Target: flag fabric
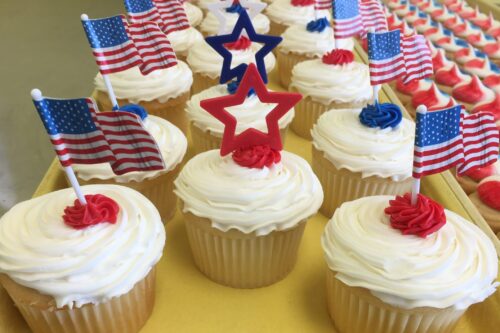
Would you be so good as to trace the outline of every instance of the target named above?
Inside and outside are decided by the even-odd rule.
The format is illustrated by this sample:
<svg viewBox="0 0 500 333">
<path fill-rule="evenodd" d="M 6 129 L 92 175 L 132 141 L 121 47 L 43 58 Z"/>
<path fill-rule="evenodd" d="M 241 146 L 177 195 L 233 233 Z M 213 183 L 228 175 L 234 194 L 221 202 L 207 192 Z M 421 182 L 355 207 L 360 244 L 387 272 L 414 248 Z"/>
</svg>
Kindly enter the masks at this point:
<svg viewBox="0 0 500 333">
<path fill-rule="evenodd" d="M 332 13 L 334 25 L 334 38 L 347 38 L 364 34 L 364 29 L 361 15 L 359 11 L 359 0 L 335 0 L 332 5 Z"/>
<path fill-rule="evenodd" d="M 88 20 L 83 20 L 82 23 L 100 71 L 103 74 L 109 74 L 123 71 L 133 67 L 138 66 L 143 75 L 147 75 L 153 71 L 159 69 L 167 68 L 177 64 L 177 60 L 174 52 L 165 34 L 161 31 L 156 23 L 150 21 L 142 23 L 128 24 L 123 16 L 118 15 L 109 18 Z"/>
<path fill-rule="evenodd" d="M 464 162 L 464 153 L 461 126 L 462 111 L 461 105 L 457 105 L 450 108 L 441 110 L 422 113 L 417 111 L 416 118 L 416 127 L 414 153 L 413 174 L 413 178 L 420 178 L 423 176 L 441 172 Z"/>
<path fill-rule="evenodd" d="M 328 10 L 332 8 L 332 2 L 335 0 L 315 0 L 314 3 L 314 9 L 317 10 Z"/>
<path fill-rule="evenodd" d="M 365 35 L 369 32 L 384 32 L 388 31 L 387 19 L 386 18 L 381 4 L 379 0 L 359 0 L 359 10 L 362 18 L 362 22 L 364 31 L 363 35 Z"/>
<path fill-rule="evenodd" d="M 483 167 L 495 162 L 498 158 L 499 142 L 499 131 L 496 126 L 493 114 L 486 112 L 479 112 L 474 114 L 464 116 L 462 128 L 463 132 L 464 162 L 457 167 L 457 172 L 461 174 L 465 173 L 467 170 L 478 167 Z"/>
<path fill-rule="evenodd" d="M 34 101 L 35 106 L 48 133 L 52 144 L 61 163 L 65 167 L 75 164 L 87 164 L 110 163 L 114 173 L 120 175 L 132 171 L 141 171 L 160 170 L 164 168 L 163 159 L 154 139 L 143 126 L 139 116 L 128 112 L 121 111 L 103 112 L 97 113 L 94 101 L 89 98 L 71 99 L 65 100 L 45 98 L 39 101 Z"/>
<path fill-rule="evenodd" d="M 403 80 L 405 84 L 414 80 L 418 80 L 429 77 L 433 75 L 433 66 L 431 52 L 426 43 L 426 39 L 421 35 L 415 34 L 410 36 L 401 36 L 401 43 L 406 71 Z"/>
</svg>

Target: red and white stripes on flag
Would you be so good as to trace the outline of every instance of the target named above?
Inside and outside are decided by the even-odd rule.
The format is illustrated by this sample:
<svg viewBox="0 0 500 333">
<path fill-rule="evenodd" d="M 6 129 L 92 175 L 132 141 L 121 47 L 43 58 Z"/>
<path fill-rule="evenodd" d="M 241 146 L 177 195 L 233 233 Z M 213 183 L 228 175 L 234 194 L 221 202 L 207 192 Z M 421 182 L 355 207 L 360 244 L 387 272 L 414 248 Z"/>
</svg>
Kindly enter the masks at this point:
<svg viewBox="0 0 500 333">
<path fill-rule="evenodd" d="M 332 2 L 335 0 L 315 0 L 314 5 L 314 9 L 317 10 L 328 10 L 332 8 Z"/>
<path fill-rule="evenodd" d="M 175 31 L 178 31 L 188 29 L 190 26 L 188 19 L 181 1 L 177 0 L 152 0 L 158 11 L 162 19 L 164 25 L 162 30 L 165 34 L 169 34 Z"/>
<path fill-rule="evenodd" d="M 405 75 L 402 82 L 407 83 L 414 80 L 419 80 L 433 75 L 433 66 L 431 52 L 426 43 L 425 38 L 421 35 L 415 34 L 411 36 L 401 35 L 401 46 L 405 67 Z"/>
<path fill-rule="evenodd" d="M 464 162 L 457 167 L 457 171 L 460 175 L 472 168 L 483 167 L 495 162 L 497 160 L 499 151 L 499 131 L 496 126 L 493 114 L 486 111 L 464 116 L 462 123 L 464 158 Z"/>
<path fill-rule="evenodd" d="M 359 6 L 363 24 L 364 30 L 364 35 L 369 32 L 384 32 L 388 31 L 388 27 L 387 20 L 384 13 L 383 8 L 379 0 L 360 0 Z"/>
</svg>

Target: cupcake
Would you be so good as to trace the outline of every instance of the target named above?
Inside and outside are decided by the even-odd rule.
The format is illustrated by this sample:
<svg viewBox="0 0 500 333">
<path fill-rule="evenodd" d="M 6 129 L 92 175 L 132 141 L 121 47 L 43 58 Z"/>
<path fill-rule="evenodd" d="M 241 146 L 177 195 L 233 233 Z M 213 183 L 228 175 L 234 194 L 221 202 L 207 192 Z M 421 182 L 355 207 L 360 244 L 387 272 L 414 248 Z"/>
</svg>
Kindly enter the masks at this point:
<svg viewBox="0 0 500 333">
<path fill-rule="evenodd" d="M 456 64 L 452 64 L 452 65 L 448 67 L 442 68 L 436 71 L 434 77 L 435 81 L 438 85 L 439 89 L 449 95 L 452 95 L 453 87 L 457 86 L 461 86 L 471 81 L 471 77 L 469 75 L 462 73 Z"/>
<path fill-rule="evenodd" d="M 269 35 L 279 36 L 290 26 L 295 24 L 304 25 L 317 18 L 327 17 L 331 16 L 327 10 L 320 10 L 316 12 L 314 8 L 315 0 L 275 0 L 266 8 L 265 13 L 271 22 Z"/>
<path fill-rule="evenodd" d="M 462 65 L 471 60 L 478 58 L 484 59 L 486 56 L 484 53 L 475 48 L 471 45 L 467 45 L 469 46 L 460 50 L 455 53 L 453 58 L 455 62 L 461 65 Z"/>
<path fill-rule="evenodd" d="M 407 111 L 414 117 L 416 113 L 416 108 L 420 105 L 425 105 L 428 111 L 432 111 L 439 110 L 450 107 L 456 104 L 455 100 L 448 95 L 444 93 L 439 90 L 435 83 L 431 83 L 431 85 L 426 89 L 422 91 L 416 92 L 412 97 L 411 105 L 407 105 Z"/>
<path fill-rule="evenodd" d="M 488 44 L 492 43 L 496 41 L 496 39 L 491 36 L 487 35 L 484 34 L 484 32 L 479 30 L 478 32 L 472 33 L 468 36 L 467 36 L 466 40 L 474 46 L 474 47 L 481 48 L 485 47 Z"/>
<path fill-rule="evenodd" d="M 168 34 L 168 38 L 171 43 L 172 47 L 175 52 L 178 59 L 185 62 L 188 53 L 191 48 L 197 43 L 203 41 L 203 37 L 201 33 L 193 27 L 188 27 L 190 28 L 184 30 L 174 31 Z"/>
<path fill-rule="evenodd" d="M 300 62 L 317 58 L 321 58 L 324 54 L 335 48 L 335 42 L 333 34 L 333 30 L 325 17 L 320 19 L 311 21 L 307 25 L 298 24 L 292 25 L 286 29 L 282 36 L 283 40 L 278 46 L 276 54 L 278 63 L 279 75 L 282 86 L 287 88 L 290 83 L 292 70 L 295 65 Z M 354 47 L 354 42 L 352 38 L 338 39 L 339 48 L 350 50 L 352 51 Z"/>
<path fill-rule="evenodd" d="M 386 103 L 367 106 L 360 114 L 361 109 L 346 109 L 332 110 L 322 114 L 312 131 L 313 144 L 312 153 L 312 167 L 320 180 L 325 194 L 325 198 L 320 210 L 326 217 L 331 217 L 333 213 L 342 203 L 365 196 L 383 194 L 402 194 L 410 190 L 412 182 L 412 165 L 415 127 L 412 121 L 403 118 L 397 105 Z"/>
<path fill-rule="evenodd" d="M 213 86 L 219 84 L 220 75 L 223 59 L 210 45 L 203 41 L 195 45 L 188 54 L 187 61 L 193 72 L 194 81 L 192 89 L 192 94 L 196 94 Z M 259 51 L 260 47 L 258 43 L 252 43 L 247 37 L 241 37 L 238 41 L 226 46 L 232 54 L 232 65 L 233 67 L 243 63 L 250 63 L 255 62 L 255 53 Z M 270 52 L 265 58 L 265 64 L 267 73 L 271 72 L 275 65 L 275 56 Z"/>
<path fill-rule="evenodd" d="M 482 46 L 482 50 L 490 59 L 493 62 L 497 65 L 500 65 L 500 43 L 499 41 L 495 41 Z"/>
<path fill-rule="evenodd" d="M 409 195 L 403 197 L 377 196 L 366 197 L 343 204 L 328 223 L 321 240 L 327 265 L 327 300 L 329 313 L 339 333 L 356 332 L 369 332 L 374 333 L 397 332 L 413 333 L 420 332 L 452 332 L 459 319 L 470 305 L 481 302 L 495 292 L 498 266 L 498 260 L 495 248 L 490 239 L 476 226 L 455 213 L 444 209 L 430 199 L 420 195 L 417 207 L 411 206 Z"/>
<path fill-rule="evenodd" d="M 493 90 L 498 94 L 500 94 L 500 74 L 494 74 L 489 76 L 488 76 L 483 79 L 483 83 L 488 87 Z"/>
<path fill-rule="evenodd" d="M 195 154 L 206 151 L 220 148 L 221 141 L 223 134 L 224 128 L 223 124 L 211 115 L 199 105 L 201 101 L 207 99 L 221 96 L 233 93 L 236 89 L 236 84 L 232 83 L 228 85 L 216 85 L 192 96 L 186 107 L 186 112 L 190 121 L 190 130 L 192 138 L 192 147 Z M 238 134 L 247 128 L 255 128 L 262 131 L 266 131 L 266 115 L 274 108 L 274 104 L 261 103 L 253 91 L 247 98 L 243 104 L 236 106 L 226 108 L 237 120 L 237 124 L 236 133 Z M 282 141 L 284 142 L 287 129 L 294 116 L 294 111 L 293 109 L 280 119 L 279 124 Z"/>
<path fill-rule="evenodd" d="M 456 179 L 466 194 L 470 194 L 476 191 L 478 185 L 480 181 L 481 181 L 487 177 L 495 175 L 500 175 L 500 162 L 498 161 L 488 166 L 479 168 L 475 168 L 468 170 L 462 175 L 455 174 Z"/>
<path fill-rule="evenodd" d="M 436 52 L 432 56 L 433 69 L 435 73 L 439 69 L 453 65 L 453 61 L 450 61 L 447 56 L 444 50 L 440 49 L 437 49 Z"/>
<path fill-rule="evenodd" d="M 164 119 L 150 115 L 143 119 L 144 126 L 156 141 L 163 158 L 165 166 L 164 170 L 150 171 L 137 171 L 131 172 L 121 175 L 114 174 L 110 165 L 106 163 L 86 165 L 74 165 L 73 167 L 78 178 L 81 184 L 117 184 L 132 188 L 140 192 L 152 202 L 156 207 L 165 223 L 169 221 L 174 215 L 176 211 L 176 198 L 173 192 L 173 181 L 179 172 L 181 163 L 185 155 L 187 148 L 187 140 L 183 133 L 176 127 Z"/>
<path fill-rule="evenodd" d="M 184 1 L 183 6 L 189 21 L 189 22 L 192 27 L 196 27 L 200 25 L 203 19 L 203 13 L 201 9 L 187 1 Z"/>
<path fill-rule="evenodd" d="M 145 108 L 149 114 L 163 118 L 172 123 L 186 133 L 187 129 L 187 119 L 184 112 L 185 104 L 189 98 L 190 94 L 190 89 L 193 82 L 193 75 L 186 63 L 179 61 L 177 65 L 166 69 L 157 70 L 147 75 L 143 75 L 137 66 L 118 73 L 108 74 L 112 86 L 117 99 L 120 106 L 133 103 L 138 104 Z M 107 91 L 102 75 L 98 73 L 94 81 L 96 91 L 95 96 L 100 110 L 111 110 L 113 106 L 109 99 Z"/>
<path fill-rule="evenodd" d="M 473 75 L 467 79 L 463 82 L 459 83 L 453 87 L 452 92 L 452 96 L 461 104 L 468 110 L 471 111 L 474 105 L 481 102 L 489 100 L 493 100 L 495 97 L 495 92 L 485 86 L 477 76 Z"/>
<path fill-rule="evenodd" d="M 476 207 L 487 222 L 495 234 L 500 232 L 500 175 L 492 175 L 481 180 L 477 187 L 475 192 L 469 195 L 469 198 Z"/>
<path fill-rule="evenodd" d="M 367 65 L 354 61 L 354 54 L 350 50 L 336 49 L 324 55 L 321 59 L 307 60 L 296 65 L 292 71 L 292 77 L 289 90 L 301 93 L 303 98 L 295 108 L 296 114 L 292 122 L 291 127 L 300 137 L 311 139 L 310 131 L 321 114 L 331 109 L 361 108 L 371 101 L 373 96 L 369 78 L 369 70 Z"/>
<path fill-rule="evenodd" d="M 68 333 L 72 332 L 93 333 L 121 332 L 128 333 L 138 332 L 147 321 L 153 310 L 155 294 L 155 266 L 161 257 L 165 241 L 165 231 L 157 210 L 143 195 L 126 187 L 110 185 L 82 186 L 87 202 L 86 206 L 80 205 L 72 189 L 66 189 L 50 193 L 15 205 L 0 220 L 1 247 L 0 254 L 0 281 L 34 333 Z"/>
<path fill-rule="evenodd" d="M 428 89 L 431 85 L 432 81 L 427 79 L 421 80 L 414 80 L 407 83 L 404 83 L 402 78 L 397 78 L 396 83 L 395 90 L 400 100 L 402 105 L 406 108 L 409 103 L 411 106 L 411 100 L 414 93 Z"/>
<path fill-rule="evenodd" d="M 500 69 L 495 65 L 490 63 L 488 56 L 484 58 L 476 58 L 466 61 L 462 66 L 465 71 L 471 74 L 476 75 L 482 79 L 494 74 L 500 74 Z"/>
<path fill-rule="evenodd" d="M 486 111 L 492 113 L 493 115 L 498 128 L 500 129 L 500 96 L 497 92 L 495 94 L 484 100 L 477 102 L 472 108 L 472 109 L 471 113 L 475 113 L 483 111 Z"/>
</svg>

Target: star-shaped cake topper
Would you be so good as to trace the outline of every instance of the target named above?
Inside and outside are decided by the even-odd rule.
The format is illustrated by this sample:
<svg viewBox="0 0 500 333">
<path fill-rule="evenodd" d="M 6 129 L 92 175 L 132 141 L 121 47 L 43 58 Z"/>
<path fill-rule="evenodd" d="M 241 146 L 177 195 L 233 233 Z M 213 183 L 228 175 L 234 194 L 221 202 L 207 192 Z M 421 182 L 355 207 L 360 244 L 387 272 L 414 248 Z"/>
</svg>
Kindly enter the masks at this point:
<svg viewBox="0 0 500 333">
<path fill-rule="evenodd" d="M 200 102 L 200 106 L 220 121 L 225 124 L 220 153 L 222 157 L 240 148 L 245 148 L 262 145 L 268 145 L 273 149 L 278 151 L 282 149 L 282 145 L 278 121 L 282 117 L 303 97 L 299 93 L 280 92 L 274 92 L 268 91 L 259 73 L 255 64 L 250 64 L 247 69 L 239 86 L 235 94 L 203 100 Z M 248 128 L 236 136 L 237 119 L 225 109 L 229 107 L 243 104 L 252 88 L 259 99 L 263 103 L 272 103 L 277 105 L 266 115 L 267 133 L 261 131 L 254 128 Z"/>
<path fill-rule="evenodd" d="M 233 4 L 238 3 L 244 8 L 248 10 L 250 19 L 252 19 L 262 12 L 267 5 L 266 3 L 254 1 L 246 0 L 221 0 L 213 3 L 207 4 L 207 8 L 216 18 L 219 22 L 219 28 L 218 35 L 223 34 L 229 32 L 227 29 L 227 21 L 226 17 L 224 13 L 226 9 L 231 7 Z"/>
<path fill-rule="evenodd" d="M 244 9 L 241 13 L 237 21 L 231 34 L 207 37 L 206 42 L 217 52 L 223 57 L 223 61 L 220 79 L 220 83 L 223 84 L 235 78 L 240 81 L 243 76 L 248 65 L 246 64 L 241 64 L 231 69 L 232 57 L 232 53 L 226 48 L 225 44 L 236 42 L 244 32 L 252 42 L 263 44 L 262 48 L 255 53 L 255 62 L 264 82 L 267 83 L 267 76 L 264 58 L 268 54 L 282 41 L 281 37 L 257 34 L 252 24 L 248 14 Z"/>
</svg>

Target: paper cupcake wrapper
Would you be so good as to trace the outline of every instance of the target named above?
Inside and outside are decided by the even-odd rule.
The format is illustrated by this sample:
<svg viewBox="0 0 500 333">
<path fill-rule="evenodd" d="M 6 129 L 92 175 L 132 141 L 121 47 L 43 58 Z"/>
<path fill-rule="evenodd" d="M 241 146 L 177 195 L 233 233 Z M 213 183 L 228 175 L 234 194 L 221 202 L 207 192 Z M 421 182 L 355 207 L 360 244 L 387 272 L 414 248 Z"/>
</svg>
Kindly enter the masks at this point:
<svg viewBox="0 0 500 333">
<path fill-rule="evenodd" d="M 390 195 L 403 194 L 411 190 L 412 182 L 412 178 L 397 182 L 389 178 L 384 178 L 373 176 L 363 178 L 361 173 L 352 172 L 346 169 L 338 169 L 325 157 L 323 152 L 318 150 L 313 146 L 312 168 L 321 183 L 324 193 L 324 200 L 320 210 L 322 214 L 329 218 L 333 216 L 335 209 L 345 202 L 354 200 L 363 197 L 377 195 Z"/>
<path fill-rule="evenodd" d="M 268 34 L 268 35 L 275 36 L 281 36 L 288 27 L 288 26 L 283 24 L 277 23 L 271 20 L 270 21 L 270 28 Z"/>
<path fill-rule="evenodd" d="M 296 262 L 299 247 L 305 226 L 305 221 L 300 222 L 296 227 L 281 231 L 274 231 L 264 236 L 258 236 L 254 233 L 246 234 L 234 229 L 224 232 L 212 227 L 210 220 L 198 217 L 186 211 L 184 217 L 189 242 L 195 263 L 199 270 L 209 278 L 217 283 L 235 288 L 256 288 L 270 285 L 286 277 L 293 268 Z"/>
<path fill-rule="evenodd" d="M 83 180 L 79 178 L 80 185 L 101 184 L 108 184 L 125 186 L 133 189 L 141 193 L 152 202 L 159 212 L 164 223 L 168 223 L 175 215 L 177 207 L 177 197 L 173 191 L 174 186 L 173 183 L 180 171 L 180 165 L 170 171 L 152 179 L 146 179 L 140 182 L 133 181 L 126 183 L 120 183 L 110 179 L 105 180 L 97 179 Z"/>
<path fill-rule="evenodd" d="M 208 76 L 198 73 L 193 73 L 193 83 L 191 89 L 191 95 L 194 95 L 200 92 L 217 85 L 219 84 L 219 77 L 213 79 Z"/>
<path fill-rule="evenodd" d="M 192 144 L 191 148 L 195 155 L 203 152 L 215 149 L 219 149 L 221 144 L 221 137 L 218 137 L 208 130 L 204 131 L 196 126 L 192 121 L 190 125 L 191 140 Z M 287 127 L 280 129 L 280 133 L 283 145 L 285 144 L 286 135 L 288 126 Z"/>
<path fill-rule="evenodd" d="M 456 310 L 452 308 L 446 308 L 442 309 L 425 307 L 410 309 L 400 309 L 383 302 L 371 294 L 369 290 L 363 288 L 351 287 L 343 283 L 335 277 L 336 272 L 327 269 L 327 301 L 329 313 L 339 333 L 359 333 L 363 332 L 378 333 L 428 333 L 432 332 L 447 333 L 452 332 L 465 310 Z"/>
<path fill-rule="evenodd" d="M 308 57 L 304 55 L 293 53 L 284 53 L 279 48 L 276 52 L 276 55 L 278 64 L 279 76 L 282 87 L 288 88 L 291 81 L 291 76 L 293 67 L 297 64 L 306 60 L 313 59 L 312 57 Z"/>
<path fill-rule="evenodd" d="M 149 274 L 135 285 L 128 293 L 99 304 L 87 304 L 79 308 L 55 308 L 55 303 L 52 297 L 40 294 L 35 290 L 21 286 L 5 276 L 1 278 L 2 283 L 29 326 L 34 333 L 137 333 L 146 323 L 152 312 L 155 300 L 155 269 L 153 268 Z"/>
<path fill-rule="evenodd" d="M 188 91 L 178 96 L 168 100 L 166 102 L 162 103 L 157 100 L 149 101 L 140 101 L 138 104 L 145 108 L 149 114 L 165 119 L 180 129 L 183 133 L 187 134 L 188 124 L 187 116 L 185 110 L 186 103 L 190 97 L 190 92 Z M 106 92 L 98 91 L 96 100 L 99 108 L 102 111 L 108 111 L 112 110 L 112 105 Z M 119 105 L 133 104 L 132 102 L 126 99 L 118 99 Z"/>
</svg>

